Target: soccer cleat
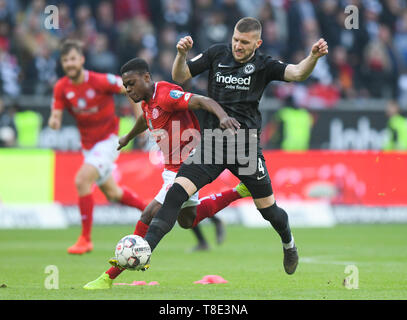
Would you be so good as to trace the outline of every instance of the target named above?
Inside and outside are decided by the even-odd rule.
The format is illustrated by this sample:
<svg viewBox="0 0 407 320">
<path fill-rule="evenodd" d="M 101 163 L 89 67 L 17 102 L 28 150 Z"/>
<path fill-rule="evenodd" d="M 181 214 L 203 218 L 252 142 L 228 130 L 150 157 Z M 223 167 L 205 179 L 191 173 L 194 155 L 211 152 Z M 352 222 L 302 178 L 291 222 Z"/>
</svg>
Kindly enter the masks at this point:
<svg viewBox="0 0 407 320">
<path fill-rule="evenodd" d="M 78 239 L 76 243 L 72 246 L 67 249 L 68 253 L 73 254 L 83 254 L 87 252 L 89 252 L 93 250 L 93 245 L 91 241 L 86 239 L 85 237 L 81 235 Z"/>
<path fill-rule="evenodd" d="M 283 262 L 284 268 L 286 273 L 290 275 L 294 273 L 297 267 L 299 258 L 298 256 L 298 252 L 296 247 L 295 244 L 293 248 L 285 249 L 283 247 L 284 254 L 284 258 Z"/>
<path fill-rule="evenodd" d="M 97 278 L 97 279 L 86 284 L 83 288 L 89 290 L 112 289 L 110 288 L 112 288 L 113 280 L 114 279 L 110 279 L 109 275 L 105 273 L 102 274 L 102 275 Z"/>
<path fill-rule="evenodd" d="M 114 267 L 118 268 L 122 270 L 123 270 L 127 269 L 119 265 L 118 260 L 116 258 L 112 258 L 108 260 L 109 264 L 113 266 Z M 145 264 L 143 268 L 137 270 L 140 271 L 145 271 L 150 268 L 150 264 Z"/>
<path fill-rule="evenodd" d="M 126 269 L 118 264 L 118 260 L 115 258 L 110 258 L 108 261 L 111 266 L 112 264 L 112 266 L 120 269 L 121 270 L 122 270 Z"/>
<path fill-rule="evenodd" d="M 205 242 L 201 242 L 203 243 L 199 243 L 194 247 L 189 250 L 189 252 L 204 251 L 210 250 L 209 249 L 209 245 Z"/>
<path fill-rule="evenodd" d="M 252 196 L 250 192 L 245 185 L 241 182 L 235 187 L 236 190 L 242 198 L 249 197 L 251 197 Z"/>
</svg>

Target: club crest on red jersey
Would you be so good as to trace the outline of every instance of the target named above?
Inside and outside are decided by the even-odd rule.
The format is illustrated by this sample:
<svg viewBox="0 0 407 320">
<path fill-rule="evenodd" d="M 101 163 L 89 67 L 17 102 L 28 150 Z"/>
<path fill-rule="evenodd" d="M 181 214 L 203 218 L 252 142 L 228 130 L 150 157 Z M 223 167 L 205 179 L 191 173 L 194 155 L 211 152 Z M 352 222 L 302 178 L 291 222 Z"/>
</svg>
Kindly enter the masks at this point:
<svg viewBox="0 0 407 320">
<path fill-rule="evenodd" d="M 177 90 L 171 90 L 170 92 L 170 96 L 174 99 L 178 99 L 184 95 L 184 92 Z"/>
<path fill-rule="evenodd" d="M 152 111 L 152 117 L 153 119 L 157 119 L 159 116 L 159 112 L 158 108 L 154 108 Z"/>
</svg>

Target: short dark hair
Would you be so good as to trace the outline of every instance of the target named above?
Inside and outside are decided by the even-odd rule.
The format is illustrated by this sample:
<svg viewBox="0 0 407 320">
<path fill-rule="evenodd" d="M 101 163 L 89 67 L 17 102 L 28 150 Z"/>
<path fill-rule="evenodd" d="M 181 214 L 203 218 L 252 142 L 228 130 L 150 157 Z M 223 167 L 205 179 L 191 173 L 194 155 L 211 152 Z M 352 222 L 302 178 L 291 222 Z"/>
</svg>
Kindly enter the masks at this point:
<svg viewBox="0 0 407 320">
<path fill-rule="evenodd" d="M 63 56 L 67 54 L 73 49 L 77 50 L 81 55 L 84 55 L 83 50 L 83 45 L 81 41 L 74 39 L 67 39 L 63 41 L 60 46 L 60 55 Z"/>
<path fill-rule="evenodd" d="M 253 31 L 259 31 L 261 34 L 262 28 L 260 21 L 258 19 L 250 17 L 246 17 L 241 19 L 236 23 L 236 26 L 235 26 L 238 31 L 242 33 L 245 33 Z"/>
<path fill-rule="evenodd" d="M 141 74 L 145 73 L 149 73 L 149 67 L 147 63 L 144 59 L 140 58 L 134 58 L 130 60 L 123 65 L 120 70 L 121 75 L 122 75 L 127 72 L 133 71 Z"/>
</svg>

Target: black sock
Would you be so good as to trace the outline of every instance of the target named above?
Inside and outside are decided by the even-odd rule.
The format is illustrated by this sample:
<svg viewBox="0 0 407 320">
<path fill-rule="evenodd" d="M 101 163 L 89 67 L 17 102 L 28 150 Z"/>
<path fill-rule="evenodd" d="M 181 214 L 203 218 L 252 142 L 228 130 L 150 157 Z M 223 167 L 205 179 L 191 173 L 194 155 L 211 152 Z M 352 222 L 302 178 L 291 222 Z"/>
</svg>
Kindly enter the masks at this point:
<svg viewBox="0 0 407 320">
<path fill-rule="evenodd" d="M 282 208 L 278 207 L 275 202 L 272 206 L 262 209 L 258 209 L 262 215 L 264 219 L 268 220 L 280 236 L 283 243 L 288 243 L 292 240 L 291 232 L 288 220 L 288 216 L 286 212 Z"/>
<path fill-rule="evenodd" d="M 149 244 L 152 251 L 153 251 L 162 238 L 172 229 L 177 219 L 178 214 L 182 205 L 189 197 L 188 193 L 185 190 L 180 184 L 174 183 L 172 187 L 168 191 L 164 202 L 162 206 L 150 223 L 145 239 Z"/>
</svg>

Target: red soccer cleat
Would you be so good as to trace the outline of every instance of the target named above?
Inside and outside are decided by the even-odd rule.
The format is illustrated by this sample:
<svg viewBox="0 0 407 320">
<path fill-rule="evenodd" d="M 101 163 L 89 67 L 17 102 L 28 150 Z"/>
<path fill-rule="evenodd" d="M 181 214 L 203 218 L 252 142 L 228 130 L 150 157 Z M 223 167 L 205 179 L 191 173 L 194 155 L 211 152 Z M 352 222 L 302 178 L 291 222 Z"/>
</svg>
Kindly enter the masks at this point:
<svg viewBox="0 0 407 320">
<path fill-rule="evenodd" d="M 67 249 L 68 253 L 73 254 L 83 254 L 87 252 L 89 252 L 93 250 L 93 245 L 91 241 L 86 239 L 85 237 L 81 235 L 78 239 L 76 243 L 72 246 Z"/>
</svg>

